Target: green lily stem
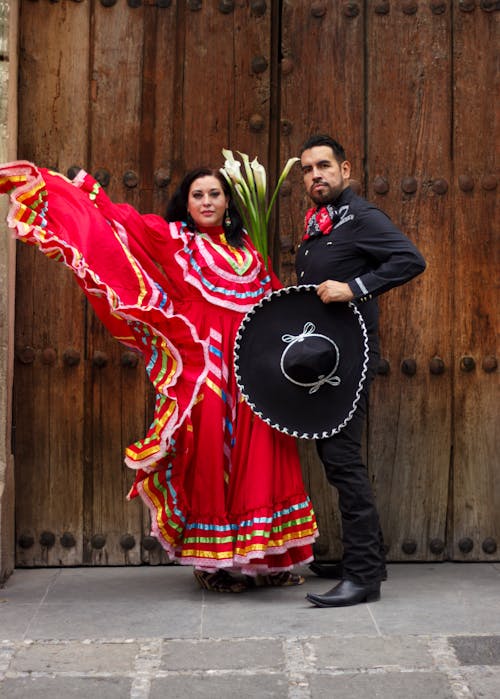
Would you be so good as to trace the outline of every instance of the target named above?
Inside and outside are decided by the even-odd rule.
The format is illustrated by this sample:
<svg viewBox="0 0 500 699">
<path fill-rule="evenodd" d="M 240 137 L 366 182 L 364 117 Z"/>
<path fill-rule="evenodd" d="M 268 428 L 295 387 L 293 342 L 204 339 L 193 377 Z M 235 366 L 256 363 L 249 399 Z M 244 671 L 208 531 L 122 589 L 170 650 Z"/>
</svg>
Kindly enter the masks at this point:
<svg viewBox="0 0 500 699">
<path fill-rule="evenodd" d="M 238 152 L 242 159 L 246 178 L 238 172 L 238 177 L 231 177 L 223 168 L 221 171 L 229 185 L 236 205 L 241 215 L 245 229 L 251 237 L 256 248 L 263 258 L 266 268 L 268 267 L 268 228 L 271 213 L 278 193 L 291 168 L 298 158 L 289 158 L 281 174 L 268 206 L 266 208 L 266 183 L 265 172 L 256 159 L 251 164 L 247 154 Z M 230 162 L 235 162 L 231 152 L 223 149 L 223 153 Z"/>
</svg>

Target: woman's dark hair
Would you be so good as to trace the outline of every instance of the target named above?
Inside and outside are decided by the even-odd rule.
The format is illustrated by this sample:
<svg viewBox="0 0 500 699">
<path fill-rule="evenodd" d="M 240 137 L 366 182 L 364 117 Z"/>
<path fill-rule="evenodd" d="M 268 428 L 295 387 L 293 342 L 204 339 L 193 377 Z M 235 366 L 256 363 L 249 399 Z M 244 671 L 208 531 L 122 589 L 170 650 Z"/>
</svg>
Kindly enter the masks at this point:
<svg viewBox="0 0 500 699">
<path fill-rule="evenodd" d="M 225 230 L 226 239 L 232 246 L 239 247 L 243 246 L 243 221 L 233 201 L 229 186 L 223 175 L 217 170 L 206 167 L 199 167 L 187 173 L 168 203 L 165 217 L 168 222 L 179 221 L 185 222 L 189 230 L 195 231 L 194 223 L 188 214 L 187 210 L 187 206 L 189 191 L 192 184 L 196 179 L 209 176 L 213 176 L 219 181 L 224 192 L 229 198 L 228 210 L 231 221 L 230 226 L 223 220 L 223 226 Z"/>
</svg>

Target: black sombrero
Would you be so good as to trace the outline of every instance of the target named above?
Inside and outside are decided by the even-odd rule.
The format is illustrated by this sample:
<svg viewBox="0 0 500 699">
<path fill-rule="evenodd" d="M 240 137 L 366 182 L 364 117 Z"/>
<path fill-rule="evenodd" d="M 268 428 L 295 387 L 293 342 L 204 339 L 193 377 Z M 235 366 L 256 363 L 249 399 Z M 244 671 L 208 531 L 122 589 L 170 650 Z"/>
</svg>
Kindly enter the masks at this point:
<svg viewBox="0 0 500 699">
<path fill-rule="evenodd" d="M 314 439 L 330 437 L 340 431 L 351 418 L 356 408 L 365 379 L 368 361 L 368 339 L 365 324 L 357 307 L 351 303 L 323 303 L 318 296 L 314 284 L 288 287 L 275 291 L 254 306 L 245 316 L 240 326 L 235 342 L 235 369 L 238 386 L 252 410 L 272 427 L 296 437 Z"/>
</svg>

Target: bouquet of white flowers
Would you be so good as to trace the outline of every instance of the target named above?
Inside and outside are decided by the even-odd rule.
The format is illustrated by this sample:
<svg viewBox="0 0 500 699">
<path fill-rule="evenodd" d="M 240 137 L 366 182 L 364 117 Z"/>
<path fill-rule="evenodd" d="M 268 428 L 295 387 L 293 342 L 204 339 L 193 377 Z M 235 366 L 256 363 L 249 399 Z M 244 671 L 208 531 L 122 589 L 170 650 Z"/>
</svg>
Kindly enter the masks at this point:
<svg viewBox="0 0 500 699">
<path fill-rule="evenodd" d="M 265 168 L 258 161 L 256 157 L 251 162 L 248 155 L 237 151 L 243 160 L 244 174 L 242 171 L 241 164 L 234 156 L 232 150 L 222 149 L 225 160 L 224 167 L 220 170 L 230 187 L 234 201 L 242 217 L 244 225 L 256 248 L 261 254 L 267 266 L 268 256 L 268 225 L 273 206 L 280 188 L 294 164 L 300 159 L 296 157 L 288 159 L 268 204 L 267 181 Z"/>
</svg>

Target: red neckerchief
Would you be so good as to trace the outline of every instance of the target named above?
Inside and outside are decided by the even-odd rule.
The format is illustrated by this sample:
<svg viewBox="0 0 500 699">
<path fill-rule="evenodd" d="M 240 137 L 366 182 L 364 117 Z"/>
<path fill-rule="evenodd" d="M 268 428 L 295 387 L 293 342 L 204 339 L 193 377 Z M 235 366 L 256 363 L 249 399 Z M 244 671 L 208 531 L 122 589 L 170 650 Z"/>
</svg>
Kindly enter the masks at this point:
<svg viewBox="0 0 500 699">
<path fill-rule="evenodd" d="M 331 232 L 334 223 L 339 217 L 338 211 L 331 205 L 329 204 L 322 207 L 313 207 L 306 212 L 305 219 L 305 232 L 302 240 L 307 240 L 313 237 L 323 235 L 327 235 Z"/>
</svg>

